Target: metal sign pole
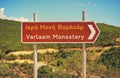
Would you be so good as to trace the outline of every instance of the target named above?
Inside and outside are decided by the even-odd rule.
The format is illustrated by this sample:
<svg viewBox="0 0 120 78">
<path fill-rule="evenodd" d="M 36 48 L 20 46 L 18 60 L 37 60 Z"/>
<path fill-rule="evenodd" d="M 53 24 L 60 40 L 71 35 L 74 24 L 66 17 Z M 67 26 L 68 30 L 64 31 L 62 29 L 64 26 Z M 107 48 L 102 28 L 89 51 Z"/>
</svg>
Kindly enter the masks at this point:
<svg viewBox="0 0 120 78">
<path fill-rule="evenodd" d="M 37 78 L 37 44 L 34 44 L 34 78 Z"/>
<path fill-rule="evenodd" d="M 34 49 L 34 78 L 37 78 L 37 44 L 35 44 L 33 45 Z M 37 21 L 37 15 L 38 14 L 34 13 L 33 17 L 35 18 L 33 18 L 34 22 Z"/>
<path fill-rule="evenodd" d="M 82 44 L 83 50 L 83 78 L 86 78 L 86 47 L 85 43 Z M 85 11 L 82 11 L 82 21 L 85 21 Z"/>
<path fill-rule="evenodd" d="M 82 44 L 83 48 L 83 78 L 86 78 L 86 47 L 85 43 Z"/>
</svg>

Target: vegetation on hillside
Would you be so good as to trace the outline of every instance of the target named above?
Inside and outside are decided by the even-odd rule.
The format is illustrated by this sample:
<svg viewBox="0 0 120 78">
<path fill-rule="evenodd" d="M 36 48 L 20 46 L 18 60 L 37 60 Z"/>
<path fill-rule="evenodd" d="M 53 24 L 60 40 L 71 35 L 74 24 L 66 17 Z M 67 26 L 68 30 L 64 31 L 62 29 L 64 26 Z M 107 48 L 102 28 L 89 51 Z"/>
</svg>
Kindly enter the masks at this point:
<svg viewBox="0 0 120 78">
<path fill-rule="evenodd" d="M 71 78 L 75 78 L 82 77 L 83 73 L 82 75 L 83 64 L 82 66 L 83 59 L 82 52 L 81 50 L 66 50 L 61 48 L 58 52 L 47 52 L 44 54 L 38 54 L 38 62 L 43 61 L 47 63 L 47 65 L 43 66 L 38 69 L 38 78 Z M 99 52 L 103 51 L 102 49 L 92 50 L 87 50 L 87 77 L 90 78 L 96 78 L 100 77 L 105 78 L 111 78 L 116 77 L 114 78 L 119 78 L 120 75 L 118 74 L 120 73 L 119 66 L 120 61 L 118 60 L 120 59 L 118 53 L 119 55 L 119 48 L 112 48 L 108 50 L 106 50 L 100 57 L 96 57 L 93 61 L 93 59 L 91 59 L 99 53 L 98 50 L 101 51 Z M 27 61 L 23 63 L 14 62 L 15 63 L 4 63 L 4 59 L 1 59 L 0 66 L 0 77 L 4 77 L 11 76 L 13 78 L 21 78 L 21 77 L 28 78 L 33 78 L 33 64 L 28 63 Z M 28 59 L 28 60 L 32 59 L 31 60 L 33 59 L 28 57 L 33 56 L 33 54 L 29 54 L 31 55 L 27 55 L 25 56 L 30 56 L 25 58 L 21 56 L 21 58 L 19 55 L 17 56 L 19 60 L 24 58 L 24 60 Z M 11 60 L 8 59 L 6 60 L 10 61 L 11 61 Z M 7 57 L 8 57 L 8 55 L 4 56 Z M 108 55 L 111 54 L 112 52 L 112 55 Z M 12 60 L 12 61 L 14 61 L 14 59 Z M 114 54 L 115 52 L 116 54 Z M 117 55 L 117 58 L 116 56 Z M 107 58 L 108 57 L 110 58 Z M 11 72 L 13 73 L 10 73 Z"/>
<path fill-rule="evenodd" d="M 97 40 L 95 44 L 101 46 L 105 47 L 106 46 L 120 45 L 120 42 L 118 42 L 117 43 L 116 38 L 119 38 L 120 36 L 120 27 L 116 27 L 114 26 L 101 23 L 99 23 L 97 24 L 101 31 L 100 35 Z"/>
<path fill-rule="evenodd" d="M 5 20 L 1 20 L 0 18 L 0 51 L 2 51 L 6 52 L 6 54 L 12 51 L 25 50 L 32 50 L 33 46 L 29 44 L 22 44 L 21 41 L 21 23 L 16 21 Z M 96 44 L 89 44 L 86 46 L 93 46 L 91 45 L 98 46 L 112 46 L 118 44 L 116 45 L 120 45 L 120 42 L 116 42 L 116 40 L 115 39 L 120 37 L 120 27 L 117 27 L 101 23 L 97 23 L 98 27 L 99 27 L 101 32 L 100 35 L 95 43 Z M 80 47 L 81 44 L 39 44 L 38 48 L 57 48 L 61 46 L 64 48 L 75 48 Z"/>
<path fill-rule="evenodd" d="M 1 20 L 0 18 L 0 77 L 5 78 L 5 77 L 20 78 L 33 78 L 33 64 L 27 62 L 27 61 L 23 63 L 13 62 L 15 63 L 7 63 L 7 61 L 24 60 L 33 60 L 33 54 L 9 55 L 11 51 L 26 50 L 31 50 L 33 49 L 33 45 L 29 44 L 22 44 L 21 41 L 21 23 L 19 22 L 7 20 Z M 58 52 L 49 52 L 49 51 L 43 54 L 38 53 L 38 61 L 46 62 L 48 64 L 45 66 L 43 66 L 38 69 L 38 78 L 74 78 L 81 77 L 82 75 L 82 64 L 83 60 L 82 51 L 79 49 L 73 50 L 70 48 L 79 48 L 80 46 L 80 44 L 39 44 L 38 49 L 43 48 L 54 48 L 58 49 Z M 120 56 L 119 58 L 120 51 L 120 47 L 116 48 L 114 48 L 108 49 L 104 51 L 103 49 L 89 50 L 87 50 L 87 77 L 90 78 L 95 78 L 99 77 L 104 78 L 113 78 L 118 78 L 120 77 L 119 72 L 120 74 Z M 109 46 L 116 46 L 114 45 L 120 46 L 120 42 L 115 40 L 117 39 L 115 38 L 120 38 L 120 27 L 117 27 L 101 23 L 97 23 L 98 27 L 99 27 L 101 32 L 100 35 L 95 43 L 96 44 L 87 44 L 87 47 L 94 46 L 108 47 Z M 99 55 L 97 58 L 96 56 L 99 54 Z"/>
<path fill-rule="evenodd" d="M 99 62 L 103 63 L 108 69 L 112 69 L 119 70 L 120 72 L 120 54 L 119 56 L 120 52 L 120 47 L 118 48 L 113 48 L 115 47 L 111 48 L 111 49 L 104 52 L 101 56 L 99 60 Z"/>
</svg>

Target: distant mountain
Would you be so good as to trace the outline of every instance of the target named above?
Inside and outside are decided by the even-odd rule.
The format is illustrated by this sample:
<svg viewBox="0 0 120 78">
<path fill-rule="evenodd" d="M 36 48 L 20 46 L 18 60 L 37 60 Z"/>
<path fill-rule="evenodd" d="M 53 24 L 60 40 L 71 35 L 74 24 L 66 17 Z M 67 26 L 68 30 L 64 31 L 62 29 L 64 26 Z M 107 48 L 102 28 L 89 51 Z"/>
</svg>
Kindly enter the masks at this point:
<svg viewBox="0 0 120 78">
<path fill-rule="evenodd" d="M 32 49 L 32 45 L 24 44 L 21 43 L 21 22 L 14 21 L 8 20 L 1 20 L 0 18 L 0 50 L 5 51 L 9 51 L 7 52 L 11 51 L 24 50 L 28 50 Z M 116 27 L 111 25 L 109 25 L 102 23 L 97 23 L 98 28 L 99 27 L 101 32 L 100 35 L 95 43 L 96 44 L 87 45 L 90 46 L 92 45 L 97 46 L 104 46 L 120 45 L 120 42 L 116 41 L 117 38 L 120 38 L 120 27 Z M 38 47 L 41 48 L 45 48 L 50 47 L 55 48 L 59 47 L 59 44 L 54 44 L 50 45 L 52 44 L 44 45 L 46 44 L 42 44 Z M 65 44 L 66 46 L 64 47 L 80 47 L 78 46 L 80 45 L 76 44 L 71 45 Z M 63 45 L 62 45 L 63 47 L 65 46 Z"/>
</svg>

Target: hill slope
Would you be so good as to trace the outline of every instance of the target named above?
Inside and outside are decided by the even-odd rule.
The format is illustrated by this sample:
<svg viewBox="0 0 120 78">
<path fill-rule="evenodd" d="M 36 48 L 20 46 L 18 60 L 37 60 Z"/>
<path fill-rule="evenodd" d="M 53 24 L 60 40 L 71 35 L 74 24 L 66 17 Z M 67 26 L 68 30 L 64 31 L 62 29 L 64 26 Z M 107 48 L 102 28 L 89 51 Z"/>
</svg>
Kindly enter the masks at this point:
<svg viewBox="0 0 120 78">
<path fill-rule="evenodd" d="M 19 22 L 7 20 L 0 20 L 0 50 L 5 51 L 9 51 L 7 52 L 11 51 L 24 50 L 28 50 L 32 49 L 32 45 L 28 45 L 28 44 L 26 45 L 21 43 L 21 23 Z M 120 27 L 117 27 L 101 23 L 97 23 L 97 24 L 100 29 L 101 33 L 98 39 L 97 40 L 94 45 L 99 46 L 104 46 L 102 47 L 106 46 L 117 45 L 115 44 L 120 45 L 120 42 L 116 42 L 116 38 L 120 38 Z M 47 45 L 41 44 L 40 43 L 39 48 L 47 48 L 49 47 L 54 48 L 58 48 L 60 46 L 67 48 L 74 47 L 79 47 L 79 44 L 71 44 L 73 45 L 66 44 L 62 45 L 64 44 L 61 45 L 57 44 L 49 44 Z"/>
<path fill-rule="evenodd" d="M 19 50 L 31 50 L 33 46 L 26 44 L 28 45 L 23 44 L 20 42 L 20 38 L 21 32 L 20 33 L 21 27 L 21 23 L 20 22 L 5 20 L 0 20 L 0 50 L 3 52 L 0 52 L 0 77 L 6 77 L 10 76 L 13 78 L 17 78 L 15 77 L 22 78 L 20 77 L 29 78 L 33 78 L 33 63 L 32 64 L 27 61 L 33 62 L 33 55 L 32 50 L 30 53 L 30 51 L 26 54 L 23 53 L 23 51 L 19 51 L 23 54 L 18 54 L 16 51 Z M 97 23 L 97 24 L 101 31 L 101 33 L 95 44 L 86 44 L 90 47 L 86 48 L 87 54 L 87 74 L 89 78 L 99 78 L 97 77 L 104 78 L 111 78 L 114 76 L 115 78 L 119 78 L 119 74 L 120 70 L 119 68 L 120 62 L 119 52 L 120 52 L 119 46 L 120 48 L 120 43 L 118 39 L 117 41 L 115 40 L 120 38 L 120 27 L 117 27 L 101 23 Z M 82 49 L 76 47 L 80 47 L 80 44 L 55 44 L 42 44 L 37 48 L 49 48 L 47 47 L 53 48 L 57 48 L 58 52 L 51 51 L 53 52 L 46 51 L 46 52 L 42 54 L 39 51 L 38 54 L 38 62 L 45 62 L 46 64 L 46 66 L 44 66 L 38 69 L 38 76 L 42 78 L 48 78 L 52 77 L 59 78 L 77 78 L 78 76 L 81 77 L 82 75 L 82 65 L 81 63 L 83 62 Z M 15 51 L 14 53 L 17 53 L 17 55 L 13 55 L 11 51 Z M 18 63 L 22 61 L 25 61 L 22 63 Z M 44 49 L 43 49 L 44 51 L 46 50 Z M 63 49 L 66 48 L 68 49 Z M 115 46 L 116 44 L 116 48 Z"/>
<path fill-rule="evenodd" d="M 116 38 L 120 38 L 120 27 L 116 27 L 111 25 L 109 25 L 102 23 L 97 23 L 97 24 L 101 31 L 101 33 L 99 37 L 96 42 L 96 45 L 99 45 L 104 47 L 105 46 L 119 45 L 120 43 L 120 42 L 118 42 L 117 43 Z"/>
</svg>

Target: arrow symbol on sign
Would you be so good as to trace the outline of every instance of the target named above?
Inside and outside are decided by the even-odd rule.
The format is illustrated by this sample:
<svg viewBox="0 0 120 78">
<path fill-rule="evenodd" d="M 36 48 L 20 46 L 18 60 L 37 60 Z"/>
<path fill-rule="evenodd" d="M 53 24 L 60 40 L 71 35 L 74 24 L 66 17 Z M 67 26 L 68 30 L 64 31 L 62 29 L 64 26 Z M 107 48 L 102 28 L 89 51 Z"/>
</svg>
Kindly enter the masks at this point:
<svg viewBox="0 0 120 78">
<path fill-rule="evenodd" d="M 88 38 L 90 40 L 93 38 L 96 32 L 92 25 L 88 25 L 89 29 L 90 29 L 91 33 Z"/>
</svg>

